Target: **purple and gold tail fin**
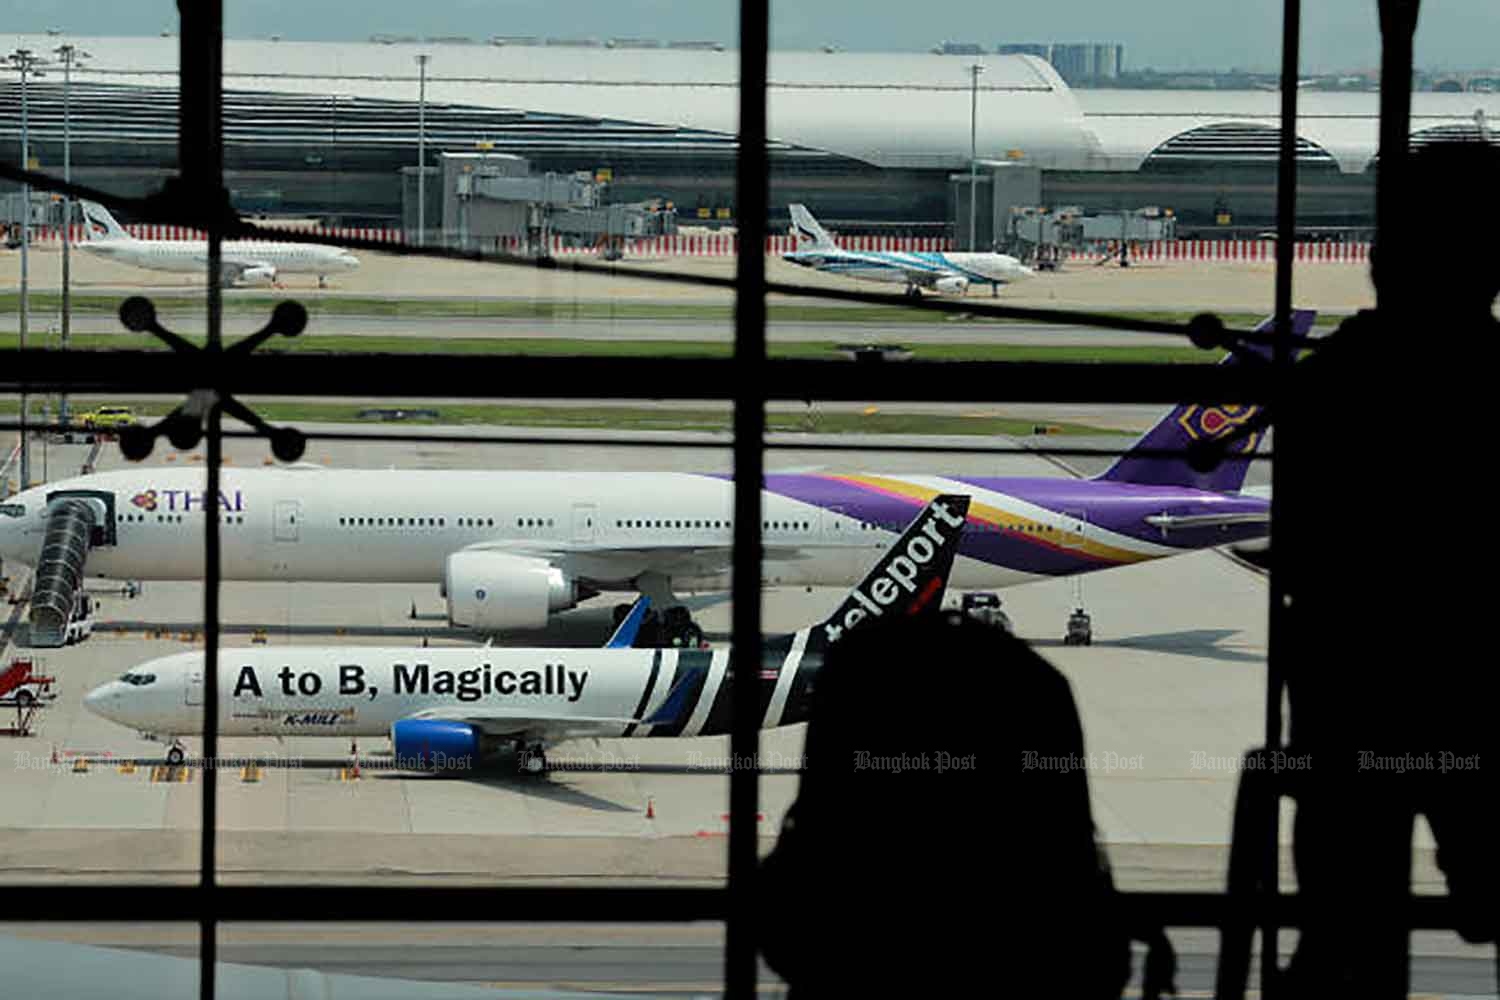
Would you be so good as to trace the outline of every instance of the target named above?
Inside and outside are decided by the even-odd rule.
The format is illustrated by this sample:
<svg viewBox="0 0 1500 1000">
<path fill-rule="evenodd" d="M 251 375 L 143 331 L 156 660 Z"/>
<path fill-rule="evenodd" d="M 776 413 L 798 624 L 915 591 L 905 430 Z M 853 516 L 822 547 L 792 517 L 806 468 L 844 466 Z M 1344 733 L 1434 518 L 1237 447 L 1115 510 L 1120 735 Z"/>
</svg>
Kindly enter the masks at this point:
<svg viewBox="0 0 1500 1000">
<path fill-rule="evenodd" d="M 1154 451 L 1173 450 L 1183 452 L 1195 441 L 1228 435 L 1260 411 L 1259 405 L 1216 405 L 1182 404 L 1175 408 L 1100 476 L 1099 480 L 1145 485 L 1180 486 L 1225 493 L 1238 491 L 1243 486 L 1251 456 L 1259 446 L 1263 433 L 1252 433 L 1243 443 L 1234 445 L 1234 453 L 1208 472 L 1198 472 L 1191 467 L 1186 456 L 1164 456 L 1148 454 Z M 1316 310 L 1293 310 L 1292 331 L 1297 336 L 1307 336 L 1316 316 Z M 1256 353 L 1269 359 L 1270 345 L 1257 343 L 1248 346 Z M 1275 317 L 1261 321 L 1255 332 L 1272 332 Z M 1237 357 L 1231 353 L 1220 364 L 1238 364 Z"/>
</svg>

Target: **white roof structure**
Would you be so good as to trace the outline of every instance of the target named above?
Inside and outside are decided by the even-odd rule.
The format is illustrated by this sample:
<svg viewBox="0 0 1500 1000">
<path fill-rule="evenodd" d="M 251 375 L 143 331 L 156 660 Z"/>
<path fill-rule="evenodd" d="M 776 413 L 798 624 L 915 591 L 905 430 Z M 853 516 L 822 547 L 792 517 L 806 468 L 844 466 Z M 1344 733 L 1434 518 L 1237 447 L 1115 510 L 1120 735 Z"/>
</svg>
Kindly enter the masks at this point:
<svg viewBox="0 0 1500 1000">
<path fill-rule="evenodd" d="M 1076 90 L 1072 94 L 1083 109 L 1086 129 L 1098 138 L 1102 160 L 1095 168 L 1126 171 L 1138 170 L 1150 155 L 1169 141 L 1205 127 L 1249 126 L 1237 135 L 1240 148 L 1248 151 L 1252 144 L 1274 156 L 1280 128 L 1280 93 L 1263 91 Z M 1303 91 L 1298 98 L 1298 135 L 1304 142 L 1300 156 L 1317 159 L 1316 150 L 1324 151 L 1344 173 L 1360 173 L 1367 169 L 1378 151 L 1379 94 Z M 1412 132 L 1414 137 L 1438 129 L 1476 133 L 1475 112 L 1480 109 L 1492 123 L 1500 113 L 1500 94 L 1423 92 L 1412 94 Z M 1258 137 L 1264 145 L 1256 144 L 1253 129 L 1266 130 Z"/>
<path fill-rule="evenodd" d="M 1047 63 L 1032 56 L 944 56 L 922 53 L 772 52 L 770 60 L 769 133 L 778 144 L 845 157 L 886 169 L 965 170 L 970 157 L 971 65 L 980 65 L 976 150 L 980 160 L 1019 159 L 1052 170 L 1139 170 L 1152 156 L 1204 163 L 1274 159 L 1279 118 L 1276 92 L 1071 90 Z M 737 52 L 696 49 L 496 44 L 325 42 L 225 40 L 225 90 L 417 102 L 417 54 L 429 53 L 426 94 L 428 102 L 514 112 L 644 124 L 732 136 L 738 119 Z M 1299 97 L 1299 130 L 1304 161 L 1336 163 L 1343 172 L 1363 172 L 1377 152 L 1378 94 L 1308 92 Z M 177 38 L 75 38 L 93 57 L 74 77 L 81 82 L 176 88 Z M 1500 94 L 1413 94 L 1413 132 L 1437 128 L 1475 133 L 1474 112 L 1500 121 Z M 20 44 L 45 54 L 60 38 L 24 35 Z M 271 126 L 275 115 L 269 103 L 264 115 Z"/>
<path fill-rule="evenodd" d="M 731 134 L 738 124 L 738 53 L 731 51 L 495 45 L 345 43 L 225 40 L 225 88 L 417 101 L 419 53 L 428 53 L 426 99 L 431 102 L 646 122 Z M 769 133 L 777 142 L 825 151 L 887 168 L 966 168 L 970 154 L 971 90 L 970 65 L 979 64 L 977 151 L 981 158 L 1002 159 L 1019 150 L 1030 161 L 1047 167 L 1082 168 L 1092 151 L 1073 94 L 1047 63 L 1029 56 L 952 57 L 928 54 L 777 52 L 770 59 Z M 94 57 L 75 77 L 79 81 L 175 87 L 179 45 L 176 38 L 96 38 L 75 40 Z M 58 43 L 59 39 L 35 35 L 20 42 L 42 53 Z"/>
</svg>

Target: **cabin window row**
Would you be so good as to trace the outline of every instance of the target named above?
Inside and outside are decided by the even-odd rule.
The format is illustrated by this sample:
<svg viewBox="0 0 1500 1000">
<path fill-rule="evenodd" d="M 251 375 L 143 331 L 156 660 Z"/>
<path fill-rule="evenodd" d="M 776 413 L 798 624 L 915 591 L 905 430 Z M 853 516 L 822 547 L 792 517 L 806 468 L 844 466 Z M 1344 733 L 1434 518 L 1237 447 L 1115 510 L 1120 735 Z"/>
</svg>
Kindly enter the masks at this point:
<svg viewBox="0 0 1500 1000">
<path fill-rule="evenodd" d="M 128 513 L 116 513 L 116 523 L 182 523 L 186 516 L 180 513 L 156 514 L 152 515 Z M 243 515 L 233 515 L 227 514 L 220 517 L 221 524 L 244 524 Z"/>
</svg>

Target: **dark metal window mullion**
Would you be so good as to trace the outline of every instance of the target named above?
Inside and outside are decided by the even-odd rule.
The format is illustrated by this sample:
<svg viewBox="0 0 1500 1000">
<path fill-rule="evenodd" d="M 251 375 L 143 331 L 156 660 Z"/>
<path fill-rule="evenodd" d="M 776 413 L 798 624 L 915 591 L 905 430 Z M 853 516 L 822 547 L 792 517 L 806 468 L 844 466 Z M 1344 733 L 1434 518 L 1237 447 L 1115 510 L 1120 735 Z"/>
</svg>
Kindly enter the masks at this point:
<svg viewBox="0 0 1500 1000">
<path fill-rule="evenodd" d="M 1284 0 L 1277 203 L 1277 234 L 1274 312 L 1277 337 L 1273 345 L 1272 410 L 1285 416 L 1293 353 L 1290 343 L 1296 229 L 1298 148 L 1297 113 L 1301 0 Z M 1265 750 L 1272 755 L 1280 750 L 1283 739 L 1282 706 L 1286 680 L 1281 652 L 1287 645 L 1288 611 L 1285 572 L 1270 575 L 1265 720 Z M 1279 789 L 1266 785 L 1271 801 L 1261 815 L 1269 817 L 1261 838 L 1261 882 L 1265 903 L 1261 925 L 1261 982 L 1265 984 L 1277 981 L 1279 922 L 1276 905 L 1279 894 Z M 1273 528 L 1289 505 L 1288 488 L 1295 489 L 1283 473 L 1285 462 L 1272 462 L 1272 522 Z M 1295 428 L 1289 436 L 1284 422 L 1278 422 L 1276 451 L 1286 454 L 1288 436 L 1295 440 Z"/>
<path fill-rule="evenodd" d="M 748 1000 L 756 994 L 756 908 L 759 716 L 758 684 L 762 638 L 761 578 L 762 542 L 760 528 L 764 457 L 766 355 L 765 350 L 765 261 L 763 251 L 768 209 L 767 98 L 769 0 L 741 0 L 737 212 L 740 220 L 736 302 L 734 424 L 734 519 L 732 644 L 738 666 L 734 672 L 729 789 L 730 815 L 725 970 L 726 996 Z"/>
<path fill-rule="evenodd" d="M 214 1000 L 220 902 L 216 881 L 217 781 L 219 695 L 218 672 L 221 555 L 218 500 L 222 465 L 221 411 L 217 393 L 222 392 L 222 300 L 221 287 L 222 235 L 217 225 L 208 225 L 207 232 L 206 309 L 207 342 L 203 382 L 194 382 L 209 392 L 206 414 L 191 406 L 191 416 L 207 421 L 207 467 L 203 507 L 205 522 L 204 579 L 203 741 L 200 858 L 200 998 Z M 195 209 L 217 221 L 224 204 L 222 102 L 223 0 L 204 0 L 200 3 L 180 3 L 179 89 L 179 188 L 170 194 L 190 199 Z"/>
</svg>

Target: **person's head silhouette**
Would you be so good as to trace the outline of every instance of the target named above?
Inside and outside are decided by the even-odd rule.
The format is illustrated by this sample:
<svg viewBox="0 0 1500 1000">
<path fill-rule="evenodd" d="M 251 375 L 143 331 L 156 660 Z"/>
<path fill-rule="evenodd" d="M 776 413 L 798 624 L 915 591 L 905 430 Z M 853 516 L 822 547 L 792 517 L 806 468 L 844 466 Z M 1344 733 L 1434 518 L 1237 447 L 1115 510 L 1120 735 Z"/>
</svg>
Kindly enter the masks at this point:
<svg viewBox="0 0 1500 1000">
<path fill-rule="evenodd" d="M 1435 296 L 1445 314 L 1467 317 L 1487 317 L 1500 290 L 1500 272 L 1493 243 L 1499 214 L 1492 191 L 1500 175 L 1500 149 L 1486 141 L 1441 141 L 1426 145 L 1411 154 L 1397 192 L 1387 199 L 1388 205 L 1371 259 L 1371 278 L 1384 303 L 1387 298 L 1410 301 Z"/>
</svg>

